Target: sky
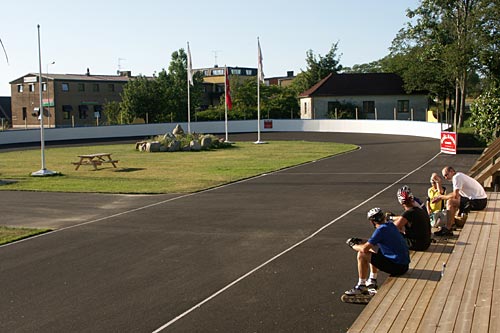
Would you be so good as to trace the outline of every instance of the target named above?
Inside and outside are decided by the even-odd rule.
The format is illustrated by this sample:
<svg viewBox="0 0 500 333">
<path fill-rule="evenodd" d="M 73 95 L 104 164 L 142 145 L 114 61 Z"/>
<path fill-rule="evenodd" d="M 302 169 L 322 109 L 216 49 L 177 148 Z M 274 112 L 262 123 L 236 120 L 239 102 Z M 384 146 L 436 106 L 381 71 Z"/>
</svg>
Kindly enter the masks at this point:
<svg viewBox="0 0 500 333">
<path fill-rule="evenodd" d="M 59 0 L 23 0 L 22 4 L 16 1 L 6 1 L 1 4 L 0 36 L 7 53 L 8 61 L 0 48 L 0 96 L 10 96 L 10 82 L 31 72 L 39 73 L 38 30 L 36 25 L 40 25 L 41 72 L 64 74 L 85 74 L 88 67 L 91 74 L 114 75 L 119 70 L 130 70 L 134 76 L 140 74 L 149 76 L 168 68 L 172 53 L 190 44 L 193 68 L 220 66 L 257 67 L 257 38 L 259 38 L 262 51 L 265 77 L 285 76 L 288 70 L 297 74 L 306 69 L 306 51 L 311 50 L 317 55 L 326 55 L 333 44 L 338 42 L 338 54 L 341 65 L 350 67 L 380 59 L 386 55 L 393 39 L 409 20 L 406 16 L 406 9 L 416 9 L 420 0 L 387 0 L 383 1 L 365 0 L 255 0 L 249 1 L 207 0 L 144 0 L 140 1 L 96 0 L 75 1 Z"/>
</svg>

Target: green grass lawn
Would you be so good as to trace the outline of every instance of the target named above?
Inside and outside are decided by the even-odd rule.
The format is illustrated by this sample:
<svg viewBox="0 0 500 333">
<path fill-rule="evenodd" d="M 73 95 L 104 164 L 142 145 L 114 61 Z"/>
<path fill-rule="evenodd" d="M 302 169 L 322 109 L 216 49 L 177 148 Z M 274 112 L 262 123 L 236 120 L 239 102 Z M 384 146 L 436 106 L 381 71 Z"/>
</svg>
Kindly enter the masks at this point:
<svg viewBox="0 0 500 333">
<path fill-rule="evenodd" d="M 41 168 L 40 150 L 29 150 L 0 153 L 0 186 L 0 190 L 50 191 L 69 192 L 80 192 L 156 194 L 165 193 L 189 193 L 273 171 L 352 150 L 358 148 L 353 145 L 319 142 L 293 141 L 273 141 L 266 144 L 258 145 L 248 142 L 238 142 L 231 148 L 197 152 L 149 153 L 136 151 L 134 144 L 127 144 L 58 148 L 46 148 L 45 153 L 46 168 L 50 170 L 60 172 L 62 176 L 48 177 L 31 177 L 31 173 Z M 81 166 L 77 171 L 72 163 L 79 160 L 78 155 L 97 153 L 112 153 L 113 159 L 119 160 L 118 167 L 114 169 L 111 164 L 104 164 L 94 171 L 92 166 Z"/>
</svg>

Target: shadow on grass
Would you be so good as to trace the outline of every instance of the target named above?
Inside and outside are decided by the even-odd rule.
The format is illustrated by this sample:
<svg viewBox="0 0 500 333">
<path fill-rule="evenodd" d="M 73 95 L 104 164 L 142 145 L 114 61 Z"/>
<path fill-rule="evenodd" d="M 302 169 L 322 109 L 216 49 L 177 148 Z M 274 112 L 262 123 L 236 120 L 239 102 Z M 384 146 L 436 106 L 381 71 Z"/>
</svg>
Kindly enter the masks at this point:
<svg viewBox="0 0 500 333">
<path fill-rule="evenodd" d="M 0 186 L 3 185 L 7 185 L 16 183 L 19 181 L 11 180 L 1 180 L 0 178 Z"/>
<path fill-rule="evenodd" d="M 121 168 L 121 169 L 114 171 L 117 172 L 132 172 L 145 170 L 145 168 Z"/>
</svg>

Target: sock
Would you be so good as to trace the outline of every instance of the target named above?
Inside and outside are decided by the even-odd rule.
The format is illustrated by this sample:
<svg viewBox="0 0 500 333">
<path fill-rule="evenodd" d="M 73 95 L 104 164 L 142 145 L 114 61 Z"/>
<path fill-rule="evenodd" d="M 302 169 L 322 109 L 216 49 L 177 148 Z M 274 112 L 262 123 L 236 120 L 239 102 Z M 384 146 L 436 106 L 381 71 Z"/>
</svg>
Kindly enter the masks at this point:
<svg viewBox="0 0 500 333">
<path fill-rule="evenodd" d="M 372 280 L 376 280 L 377 278 L 378 273 L 375 273 L 371 272 L 370 275 L 369 279 Z"/>
<path fill-rule="evenodd" d="M 366 279 L 359 279 L 358 282 L 358 286 L 362 286 L 360 285 L 365 286 L 366 284 Z"/>
</svg>

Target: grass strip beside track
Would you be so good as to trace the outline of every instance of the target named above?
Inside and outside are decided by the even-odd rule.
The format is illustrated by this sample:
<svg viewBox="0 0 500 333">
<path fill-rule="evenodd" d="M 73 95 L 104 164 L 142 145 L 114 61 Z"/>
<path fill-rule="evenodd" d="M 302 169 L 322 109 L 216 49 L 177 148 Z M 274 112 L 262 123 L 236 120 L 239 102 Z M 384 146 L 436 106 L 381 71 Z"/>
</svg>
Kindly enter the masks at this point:
<svg viewBox="0 0 500 333">
<path fill-rule="evenodd" d="M 0 245 L 5 244 L 36 235 L 50 231 L 50 229 L 41 229 L 23 228 L 19 228 L 0 226 Z"/>
</svg>

